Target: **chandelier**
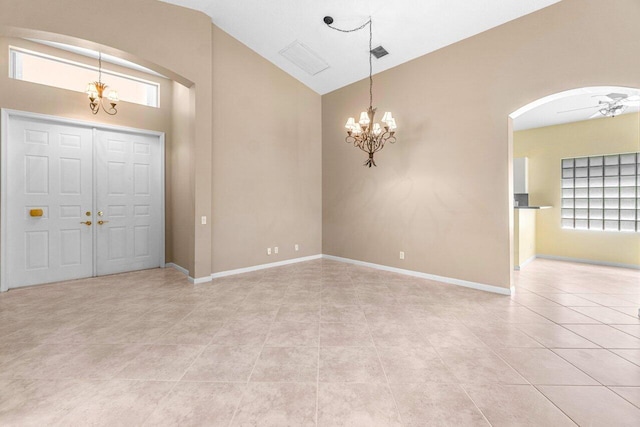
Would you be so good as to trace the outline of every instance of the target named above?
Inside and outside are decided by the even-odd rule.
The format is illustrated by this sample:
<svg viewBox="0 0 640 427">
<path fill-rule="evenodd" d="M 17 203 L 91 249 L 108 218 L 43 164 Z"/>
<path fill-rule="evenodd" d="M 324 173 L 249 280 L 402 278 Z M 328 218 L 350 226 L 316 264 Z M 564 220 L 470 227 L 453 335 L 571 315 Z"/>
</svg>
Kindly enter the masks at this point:
<svg viewBox="0 0 640 427">
<path fill-rule="evenodd" d="M 111 108 L 106 108 L 104 105 L 104 99 L 103 97 L 108 86 L 101 81 L 102 71 L 102 55 L 99 51 L 99 77 L 98 81 L 92 82 L 87 85 L 86 93 L 90 101 L 90 107 L 92 114 L 96 115 L 101 109 L 106 113 L 110 115 L 115 115 L 117 112 L 116 105 L 119 100 L 117 91 L 111 90 L 107 96 Z"/>
<path fill-rule="evenodd" d="M 324 19 L 325 24 L 335 30 L 342 32 L 354 32 L 362 29 L 368 25 L 369 29 L 369 106 L 367 110 L 360 113 L 360 117 L 358 122 L 351 116 L 347 121 L 345 127 L 347 131 L 346 143 L 352 143 L 356 147 L 369 154 L 369 157 L 363 166 L 377 166 L 374 160 L 374 154 L 383 149 L 386 142 L 392 143 L 396 143 L 395 132 L 397 127 L 395 120 L 392 116 L 391 112 L 385 112 L 381 121 L 383 125 L 374 121 L 376 110 L 373 106 L 372 51 L 372 22 L 371 18 L 365 23 L 359 27 L 351 30 L 344 30 L 332 26 L 333 18 L 327 15 Z"/>
</svg>

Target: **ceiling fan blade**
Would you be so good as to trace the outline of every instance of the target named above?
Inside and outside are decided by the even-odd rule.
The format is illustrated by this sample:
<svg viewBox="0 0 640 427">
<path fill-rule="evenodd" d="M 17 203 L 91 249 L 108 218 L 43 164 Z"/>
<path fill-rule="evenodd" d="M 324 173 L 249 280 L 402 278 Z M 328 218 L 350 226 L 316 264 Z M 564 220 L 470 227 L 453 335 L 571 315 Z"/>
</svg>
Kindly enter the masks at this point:
<svg viewBox="0 0 640 427">
<path fill-rule="evenodd" d="M 566 110 L 557 112 L 558 114 L 582 110 L 595 108 L 599 108 L 602 106 L 600 105 L 595 105 L 593 106 L 585 107 L 574 109 Z"/>
<path fill-rule="evenodd" d="M 596 112 L 588 118 L 591 119 L 599 117 L 605 117 L 604 115 L 599 112 L 601 111 L 598 111 Z"/>
</svg>

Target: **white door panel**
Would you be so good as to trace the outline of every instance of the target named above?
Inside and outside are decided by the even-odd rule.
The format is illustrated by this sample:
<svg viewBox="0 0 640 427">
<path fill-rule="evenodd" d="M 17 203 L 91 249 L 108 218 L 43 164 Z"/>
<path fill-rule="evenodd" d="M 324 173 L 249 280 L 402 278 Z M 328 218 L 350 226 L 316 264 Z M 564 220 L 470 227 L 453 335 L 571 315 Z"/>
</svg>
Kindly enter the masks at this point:
<svg viewBox="0 0 640 427">
<path fill-rule="evenodd" d="M 13 115 L 3 124 L 7 130 L 3 139 L 6 199 L 4 208 L 3 239 L 3 289 L 158 267 L 162 264 L 164 247 L 163 232 L 163 166 L 161 137 L 135 132 L 96 130 L 87 124 L 76 124 L 50 118 L 40 118 L 19 114 Z M 32 216 L 32 210 L 42 210 L 42 216 Z"/>
<path fill-rule="evenodd" d="M 98 213 L 97 222 L 97 274 L 101 275 L 161 266 L 161 216 L 163 208 L 161 204 L 161 177 L 160 144 L 157 136 L 152 136 L 119 132 L 98 130 L 96 134 L 96 147 L 98 154 L 96 160 L 96 209 Z"/>
<path fill-rule="evenodd" d="M 6 210 L 7 220 L 6 277 L 10 287 L 15 287 L 91 276 L 93 267 L 92 238 L 92 228 L 80 223 L 92 219 L 84 214 L 92 209 L 92 133 L 90 129 L 58 124 L 42 120 L 14 118 L 9 127 L 7 146 L 7 184 L 9 205 Z M 42 216 L 32 217 L 30 213 L 32 209 L 42 209 Z"/>
</svg>

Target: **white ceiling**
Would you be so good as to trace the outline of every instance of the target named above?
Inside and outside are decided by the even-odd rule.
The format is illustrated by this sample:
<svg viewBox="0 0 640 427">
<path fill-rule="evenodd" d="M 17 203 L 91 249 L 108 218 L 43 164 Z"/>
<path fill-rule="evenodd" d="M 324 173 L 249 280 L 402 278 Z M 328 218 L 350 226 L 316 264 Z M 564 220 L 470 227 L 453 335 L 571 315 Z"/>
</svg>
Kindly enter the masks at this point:
<svg viewBox="0 0 640 427">
<path fill-rule="evenodd" d="M 612 100 L 604 95 L 612 93 L 625 94 L 636 99 L 640 94 L 640 90 L 632 88 L 605 86 L 580 88 L 559 93 L 537 100 L 523 107 L 510 115 L 514 120 L 514 130 L 522 130 L 599 118 L 604 118 L 598 111 L 601 107 L 599 101 L 608 102 Z M 640 102 L 630 102 L 624 114 L 636 113 L 640 112 Z"/>
<path fill-rule="evenodd" d="M 346 29 L 354 28 L 364 23 L 371 15 L 373 22 L 373 48 L 382 44 L 390 54 L 374 62 L 374 74 L 380 72 L 558 2 L 557 0 L 311 0 L 159 0 L 198 10 L 208 14 L 216 25 L 318 93 L 324 94 L 368 77 L 368 29 L 346 34 L 329 29 L 323 22 L 323 17 L 329 15 L 335 19 L 334 26 Z M 296 41 L 308 47 L 330 66 L 313 77 L 278 53 Z"/>
</svg>

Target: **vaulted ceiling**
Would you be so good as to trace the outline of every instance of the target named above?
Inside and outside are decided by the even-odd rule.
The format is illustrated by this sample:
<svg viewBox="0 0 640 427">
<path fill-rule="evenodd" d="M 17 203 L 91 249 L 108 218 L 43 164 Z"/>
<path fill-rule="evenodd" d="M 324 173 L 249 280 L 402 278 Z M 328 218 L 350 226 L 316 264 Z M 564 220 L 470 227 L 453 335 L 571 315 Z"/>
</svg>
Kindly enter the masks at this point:
<svg viewBox="0 0 640 427">
<path fill-rule="evenodd" d="M 334 26 L 345 29 L 358 27 L 371 17 L 373 22 L 373 46 L 382 45 L 390 54 L 373 61 L 374 73 L 380 72 L 558 2 L 557 0 L 321 0 L 160 0 L 170 3 L 202 11 L 210 16 L 213 23 L 318 93 L 324 94 L 364 78 L 368 76 L 368 29 L 352 33 L 343 33 L 332 30 L 324 24 L 323 17 L 328 15 L 334 18 Z M 313 75 L 293 63 L 279 52 L 296 42 L 313 53 L 311 58 L 329 67 Z"/>
</svg>

